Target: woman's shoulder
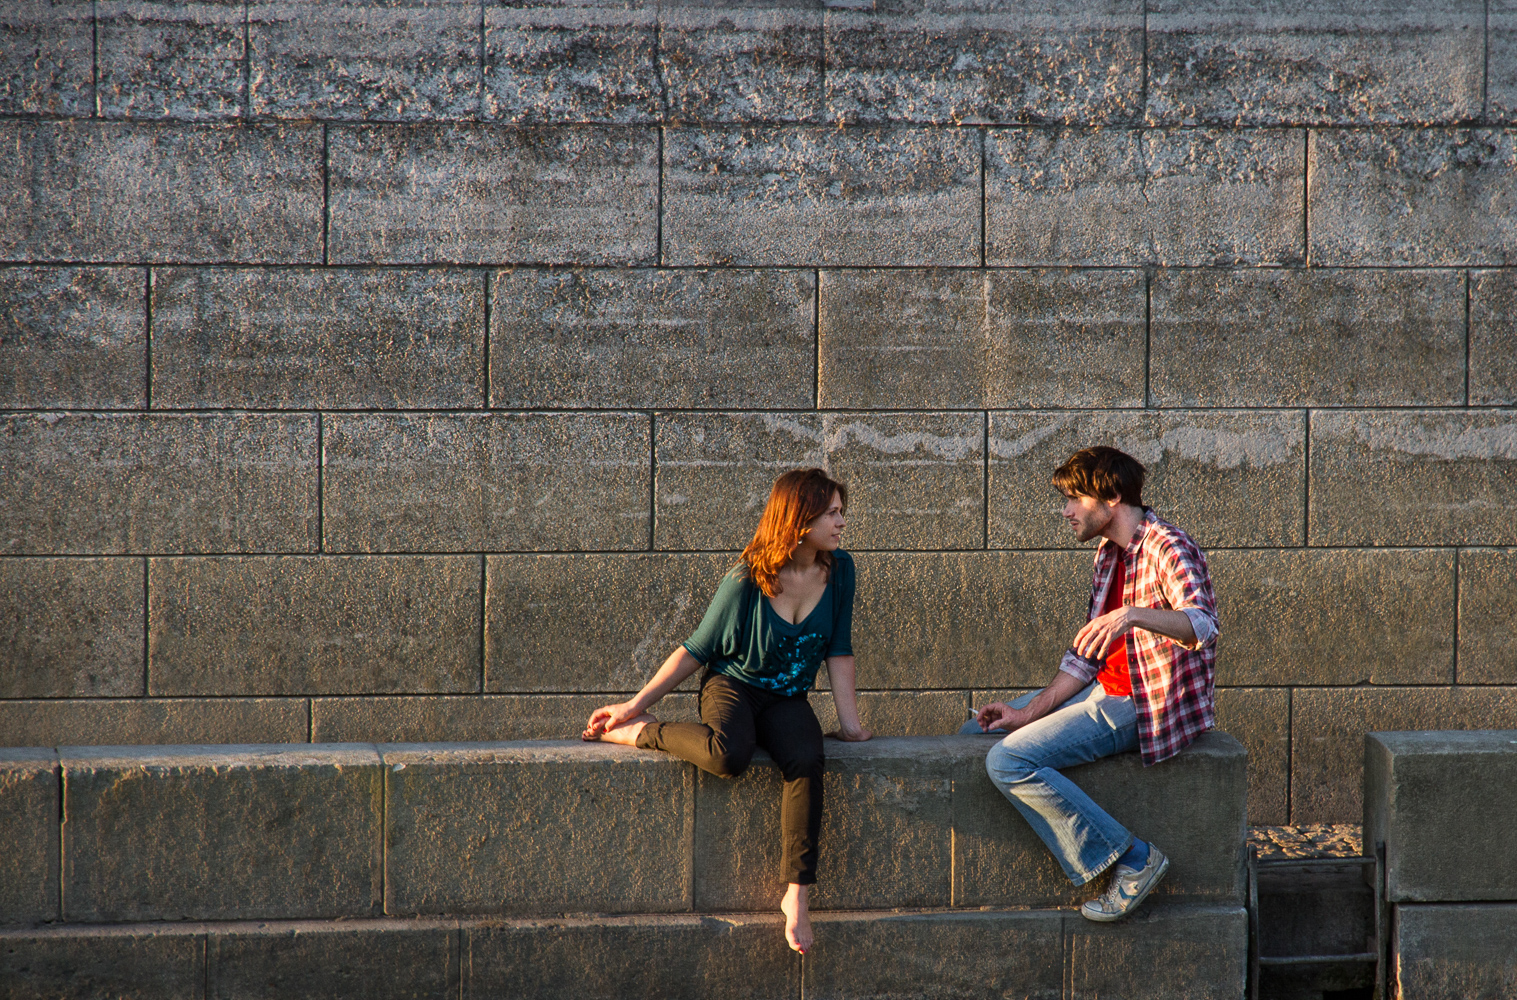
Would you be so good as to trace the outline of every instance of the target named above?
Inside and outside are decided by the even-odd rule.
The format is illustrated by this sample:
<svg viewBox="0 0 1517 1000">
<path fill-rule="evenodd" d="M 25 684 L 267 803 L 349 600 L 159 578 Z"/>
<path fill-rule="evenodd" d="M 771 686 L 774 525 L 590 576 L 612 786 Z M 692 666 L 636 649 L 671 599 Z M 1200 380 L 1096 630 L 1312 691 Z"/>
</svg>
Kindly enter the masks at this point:
<svg viewBox="0 0 1517 1000">
<path fill-rule="evenodd" d="M 852 556 L 840 547 L 832 552 L 834 563 L 834 572 L 839 579 L 853 580 L 855 574 L 855 565 Z"/>
</svg>

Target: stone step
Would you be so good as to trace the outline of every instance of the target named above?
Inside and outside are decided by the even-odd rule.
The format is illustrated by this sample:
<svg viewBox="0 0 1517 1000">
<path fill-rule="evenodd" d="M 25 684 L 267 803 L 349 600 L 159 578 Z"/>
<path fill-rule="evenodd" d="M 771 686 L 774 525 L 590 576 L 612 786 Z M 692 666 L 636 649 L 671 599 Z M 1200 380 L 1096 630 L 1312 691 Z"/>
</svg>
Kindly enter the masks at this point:
<svg viewBox="0 0 1517 1000">
<path fill-rule="evenodd" d="M 737 781 L 720 780 L 664 754 L 574 741 L 516 743 L 93 747 L 0 751 L 0 834 L 12 848 L 0 856 L 0 912 L 9 923 L 362 918 L 422 915 L 542 916 L 575 913 L 712 913 L 768 910 L 783 890 L 778 870 L 779 774 L 764 755 Z M 985 777 L 983 758 L 995 737 L 898 737 L 851 745 L 829 741 L 821 873 L 812 903 L 818 910 L 865 910 L 886 907 L 1071 906 L 1091 896 L 1103 882 L 1073 889 L 1023 820 Z M 1174 759 L 1148 769 L 1131 753 L 1070 769 L 1068 774 L 1140 835 L 1158 844 L 1173 860 L 1155 899 L 1241 905 L 1244 897 L 1245 751 L 1231 736 L 1210 732 Z"/>
<path fill-rule="evenodd" d="M 944 910 L 831 912 L 816 916 L 816 945 L 804 959 L 785 948 L 779 914 L 653 915 L 512 920 L 419 918 L 306 921 L 81 925 L 0 931 L 0 995 L 8 998 L 127 996 L 137 999 L 277 997 L 281 1000 L 399 1000 L 524 997 L 540 1000 L 621 1000 L 631 997 L 692 1000 L 848 1000 L 852 998 L 1090 998 L 1236 1000 L 1244 994 L 1247 912 L 1235 905 L 1151 903 L 1123 923 L 1093 924 L 1071 910 Z"/>
</svg>

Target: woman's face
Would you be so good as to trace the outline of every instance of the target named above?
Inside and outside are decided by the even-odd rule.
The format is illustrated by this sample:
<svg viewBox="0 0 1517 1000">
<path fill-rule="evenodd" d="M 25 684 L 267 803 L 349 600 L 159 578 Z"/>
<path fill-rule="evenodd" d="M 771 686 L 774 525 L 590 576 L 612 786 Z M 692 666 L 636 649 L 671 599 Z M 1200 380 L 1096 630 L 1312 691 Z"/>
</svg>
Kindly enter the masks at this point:
<svg viewBox="0 0 1517 1000">
<path fill-rule="evenodd" d="M 809 545 L 819 551 L 831 552 L 840 546 L 842 533 L 846 524 L 840 495 L 834 490 L 827 510 L 810 522 L 802 539 L 802 544 Z"/>
</svg>

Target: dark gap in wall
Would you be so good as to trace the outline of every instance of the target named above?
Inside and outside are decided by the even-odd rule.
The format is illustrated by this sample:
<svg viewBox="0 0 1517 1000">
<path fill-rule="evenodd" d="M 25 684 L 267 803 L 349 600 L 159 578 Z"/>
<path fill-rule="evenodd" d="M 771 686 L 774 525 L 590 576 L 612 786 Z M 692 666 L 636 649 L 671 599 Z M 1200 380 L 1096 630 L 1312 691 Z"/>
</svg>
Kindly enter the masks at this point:
<svg viewBox="0 0 1517 1000">
<path fill-rule="evenodd" d="M 150 642 L 150 590 L 149 557 L 143 555 L 142 562 L 143 596 L 143 635 L 142 654 L 143 658 L 142 677 L 142 697 L 149 696 Z"/>
<path fill-rule="evenodd" d="M 324 438 L 323 415 L 319 410 L 316 414 L 317 422 L 317 477 L 318 553 L 324 552 L 324 485 L 323 480 L 324 458 Z"/>
<path fill-rule="evenodd" d="M 322 180 L 323 194 L 322 217 L 322 261 L 324 265 L 329 264 L 329 240 L 330 218 L 329 193 L 329 126 L 323 123 L 322 130 Z"/>
<path fill-rule="evenodd" d="M 1303 439 L 1303 505 L 1302 546 L 1310 546 L 1309 529 L 1310 491 L 1311 425 L 1311 410 L 1307 409 L 1302 412 L 1304 416 Z"/>
<path fill-rule="evenodd" d="M 314 698 L 306 697 L 308 731 L 307 738 L 307 743 L 314 743 Z"/>
<path fill-rule="evenodd" d="M 1310 238 L 1310 170 L 1312 131 L 1309 129 L 1304 131 L 1303 138 L 1303 205 L 1302 228 L 1302 258 L 1304 265 L 1308 267 L 1312 266 Z"/>
<path fill-rule="evenodd" d="M 1145 312 L 1144 320 L 1145 334 L 1144 367 L 1144 397 L 1143 408 L 1148 409 L 1154 407 L 1151 389 L 1151 310 L 1153 270 L 1145 268 L 1144 273 Z"/>
<path fill-rule="evenodd" d="M 658 137 L 657 149 L 658 165 L 657 196 L 658 207 L 656 214 L 656 251 L 655 262 L 657 266 L 662 267 L 664 263 L 662 239 L 664 211 L 665 138 L 665 128 L 661 126 L 657 129 Z"/>
<path fill-rule="evenodd" d="M 1470 385 L 1471 379 L 1471 345 L 1472 337 L 1471 314 L 1472 286 L 1472 271 L 1466 270 L 1464 274 L 1464 332 L 1465 336 L 1464 373 L 1465 407 L 1469 407 L 1471 403 Z"/>
<path fill-rule="evenodd" d="M 1482 87 L 1482 118 L 1488 121 L 1490 116 L 1489 99 L 1490 34 L 1490 0 L 1486 0 L 1484 11 L 1484 41 Z"/>
<path fill-rule="evenodd" d="M 487 680 L 487 660 L 486 656 L 487 636 L 488 566 L 488 557 L 482 552 L 479 556 L 480 562 L 479 636 L 479 693 L 485 693 Z"/>
<path fill-rule="evenodd" d="M 819 268 L 814 268 L 813 273 L 813 382 L 813 409 L 820 409 L 820 287 L 821 281 Z"/>
<path fill-rule="evenodd" d="M 66 840 L 64 835 L 67 822 L 67 771 L 60 760 L 58 778 L 58 838 L 57 849 L 59 872 L 58 895 L 58 909 L 60 921 L 68 918 L 65 908 L 66 895 L 64 890 L 66 866 L 65 846 Z"/>
<path fill-rule="evenodd" d="M 982 547 L 988 550 L 989 482 L 989 411 L 982 411 L 983 480 L 982 485 Z"/>
<path fill-rule="evenodd" d="M 1286 799 L 1285 808 L 1287 825 L 1294 824 L 1293 779 L 1294 745 L 1294 731 L 1293 704 L 1294 688 L 1286 687 L 1287 701 L 1286 724 L 1286 785 L 1285 789 Z"/>
<path fill-rule="evenodd" d="M 250 121 L 252 118 L 251 103 L 251 49 L 250 12 L 249 2 L 244 0 L 243 7 L 243 40 L 244 50 L 241 69 L 242 77 L 242 113 L 244 118 Z"/>
<path fill-rule="evenodd" d="M 649 519 L 647 551 L 651 552 L 655 550 L 656 519 L 657 515 L 656 488 L 657 475 L 656 422 L 657 411 L 649 410 L 649 424 L 650 470 L 648 499 L 650 515 Z"/>
<path fill-rule="evenodd" d="M 482 271 L 484 287 L 483 312 L 483 408 L 489 410 L 492 405 L 492 399 L 490 377 L 490 358 L 492 311 L 492 273 L 486 268 Z"/>
<path fill-rule="evenodd" d="M 1137 120 L 1140 124 L 1146 121 L 1149 60 L 1148 45 L 1148 20 L 1149 12 L 1147 0 L 1143 3 L 1142 24 L 1142 57 L 1140 61 L 1140 103 Z"/>
<path fill-rule="evenodd" d="M 487 39 L 485 2 L 481 2 L 479 10 L 478 38 L 479 70 L 476 101 L 476 114 L 480 120 L 485 120 L 484 97 L 484 79 L 486 72 L 486 47 Z"/>
<path fill-rule="evenodd" d="M 91 1 L 92 56 L 91 101 L 92 117 L 101 117 L 101 112 L 99 89 L 98 31 L 98 4 L 95 0 Z"/>
<path fill-rule="evenodd" d="M 144 409 L 152 410 L 152 372 L 153 368 L 152 345 L 153 318 L 152 309 L 153 268 L 147 267 L 144 274 L 144 314 L 145 330 Z"/>
<path fill-rule="evenodd" d="M 1458 683 L 1460 642 L 1460 633 L 1462 621 L 1461 592 L 1461 579 L 1462 573 L 1460 556 L 1462 549 L 1454 548 L 1454 623 L 1453 652 L 1449 682 L 1452 686 Z"/>
<path fill-rule="evenodd" d="M 211 966 L 211 958 L 209 946 L 209 934 L 198 936 L 201 954 L 202 986 L 201 996 L 207 998 L 212 997 L 211 985 L 213 977 Z"/>
<path fill-rule="evenodd" d="M 979 164 L 980 200 L 980 267 L 984 268 L 987 264 L 988 244 L 987 236 L 988 232 L 987 217 L 988 213 L 987 198 L 987 154 L 988 134 L 984 128 L 978 131 L 980 160 Z"/>
<path fill-rule="evenodd" d="M 389 820 L 389 785 L 393 772 L 381 756 L 381 811 L 382 821 L 381 830 L 386 832 L 381 835 L 381 877 L 379 907 L 381 914 L 389 916 L 388 907 L 388 832 L 391 828 Z"/>
</svg>

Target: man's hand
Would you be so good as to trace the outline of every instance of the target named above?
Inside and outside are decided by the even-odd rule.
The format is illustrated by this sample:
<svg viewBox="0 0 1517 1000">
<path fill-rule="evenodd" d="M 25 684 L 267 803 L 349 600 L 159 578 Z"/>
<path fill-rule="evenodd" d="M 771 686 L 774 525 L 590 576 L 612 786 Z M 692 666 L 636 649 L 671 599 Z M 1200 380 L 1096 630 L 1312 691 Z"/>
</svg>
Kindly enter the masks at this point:
<svg viewBox="0 0 1517 1000">
<path fill-rule="evenodd" d="M 995 729 L 1013 731 L 1035 719 L 1024 709 L 1016 709 L 1003 702 L 995 702 L 987 705 L 979 710 L 976 719 L 982 730 L 988 732 Z"/>
<path fill-rule="evenodd" d="M 1120 639 L 1135 627 L 1134 613 L 1136 609 L 1129 607 L 1121 607 L 1091 620 L 1077 633 L 1073 645 L 1076 652 L 1088 660 L 1101 662 Z"/>
</svg>

